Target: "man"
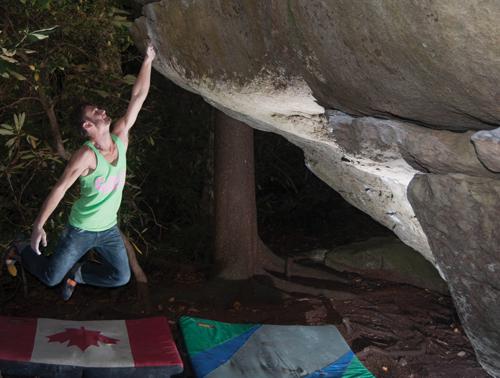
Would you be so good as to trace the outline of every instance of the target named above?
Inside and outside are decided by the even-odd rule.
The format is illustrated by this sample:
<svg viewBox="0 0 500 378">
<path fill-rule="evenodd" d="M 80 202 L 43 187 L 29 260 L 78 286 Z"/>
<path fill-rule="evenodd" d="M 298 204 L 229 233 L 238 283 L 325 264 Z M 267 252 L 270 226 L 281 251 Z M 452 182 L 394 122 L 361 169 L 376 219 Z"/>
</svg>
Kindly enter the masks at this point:
<svg viewBox="0 0 500 378">
<path fill-rule="evenodd" d="M 83 105 L 78 116 L 78 127 L 88 140 L 71 158 L 61 177 L 46 199 L 33 225 L 30 246 L 17 246 L 18 256 L 7 256 L 7 263 L 20 259 L 24 267 L 48 286 L 54 286 L 62 281 L 62 295 L 64 300 L 69 300 L 77 284 L 87 284 L 104 287 L 122 286 L 130 280 L 130 270 L 125 246 L 117 224 L 117 213 L 120 206 L 125 179 L 126 161 L 126 152 L 128 145 L 128 135 L 149 92 L 152 61 L 156 55 L 153 47 L 149 45 L 140 71 L 132 90 L 132 96 L 125 116 L 118 120 L 110 133 L 111 119 L 104 110 L 89 104 Z M 68 223 L 61 236 L 55 251 L 50 257 L 41 256 L 40 245 L 47 246 L 47 237 L 43 227 L 46 222 L 61 200 L 78 177 L 80 181 L 80 197 L 72 207 Z M 91 249 L 97 250 L 102 259 L 102 263 L 88 262 L 79 265 L 78 261 Z"/>
</svg>

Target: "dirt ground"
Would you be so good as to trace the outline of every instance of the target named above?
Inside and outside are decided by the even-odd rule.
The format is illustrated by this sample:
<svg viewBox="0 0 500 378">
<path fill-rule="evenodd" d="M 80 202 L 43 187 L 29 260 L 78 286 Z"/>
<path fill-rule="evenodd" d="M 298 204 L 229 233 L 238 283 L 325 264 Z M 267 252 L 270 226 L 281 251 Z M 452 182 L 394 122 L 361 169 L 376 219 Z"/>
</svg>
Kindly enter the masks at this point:
<svg viewBox="0 0 500 378">
<path fill-rule="evenodd" d="M 193 376 L 176 321 L 182 314 L 230 322 L 268 323 L 275 324 L 333 324 L 337 326 L 351 347 L 368 369 L 377 377 L 434 377 L 479 378 L 488 376 L 477 363 L 473 350 L 459 322 L 449 297 L 411 286 L 365 279 L 357 275 L 344 274 L 349 283 L 300 282 L 325 287 L 339 292 L 337 299 L 297 294 L 290 295 L 270 289 L 264 279 L 257 278 L 249 282 L 230 283 L 208 279 L 203 269 L 187 265 L 171 264 L 165 261 L 150 259 L 144 267 L 149 279 L 150 305 L 148 309 L 145 301 L 139 298 L 133 281 L 123 288 L 107 289 L 79 286 L 71 300 L 67 302 L 60 300 L 58 288 L 48 289 L 28 275 L 28 296 L 23 297 L 21 280 L 9 277 L 4 271 L 0 278 L 1 314 L 22 317 L 43 317 L 82 320 L 105 319 L 124 319 L 163 315 L 169 319 L 185 365 L 184 378 Z"/>
</svg>

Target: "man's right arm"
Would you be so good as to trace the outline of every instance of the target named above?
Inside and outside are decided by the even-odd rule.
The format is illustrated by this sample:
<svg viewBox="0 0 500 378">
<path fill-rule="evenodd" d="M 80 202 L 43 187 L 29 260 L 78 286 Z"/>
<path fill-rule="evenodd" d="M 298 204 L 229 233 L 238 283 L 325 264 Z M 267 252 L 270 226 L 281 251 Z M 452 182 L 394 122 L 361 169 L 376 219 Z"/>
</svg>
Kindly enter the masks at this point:
<svg viewBox="0 0 500 378">
<path fill-rule="evenodd" d="M 76 179 L 95 164 L 95 154 L 85 146 L 76 151 L 68 163 L 61 177 L 51 191 L 44 202 L 38 215 L 34 223 L 31 238 L 31 247 L 37 254 L 41 254 L 39 247 L 41 241 L 44 248 L 47 244 L 47 238 L 43 227 L 47 220 L 63 198 L 67 190 L 72 186 Z"/>
</svg>

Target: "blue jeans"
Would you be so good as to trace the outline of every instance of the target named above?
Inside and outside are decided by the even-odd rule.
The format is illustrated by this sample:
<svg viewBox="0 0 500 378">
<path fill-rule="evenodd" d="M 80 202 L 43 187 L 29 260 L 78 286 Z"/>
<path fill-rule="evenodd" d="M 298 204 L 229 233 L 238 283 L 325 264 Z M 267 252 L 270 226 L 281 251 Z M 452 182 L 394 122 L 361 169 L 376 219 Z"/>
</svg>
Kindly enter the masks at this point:
<svg viewBox="0 0 500 378">
<path fill-rule="evenodd" d="M 102 258 L 101 263 L 86 261 L 75 272 L 74 280 L 78 283 L 104 287 L 114 287 L 126 284 L 130 278 L 130 271 L 127 253 L 121 234 L 117 225 L 107 230 L 98 232 L 88 231 L 67 225 L 64 230 L 52 255 L 48 256 L 38 255 L 28 246 L 21 251 L 21 260 L 24 267 L 48 286 L 54 286 L 61 282 L 68 272 L 90 249 L 94 249 Z"/>
</svg>

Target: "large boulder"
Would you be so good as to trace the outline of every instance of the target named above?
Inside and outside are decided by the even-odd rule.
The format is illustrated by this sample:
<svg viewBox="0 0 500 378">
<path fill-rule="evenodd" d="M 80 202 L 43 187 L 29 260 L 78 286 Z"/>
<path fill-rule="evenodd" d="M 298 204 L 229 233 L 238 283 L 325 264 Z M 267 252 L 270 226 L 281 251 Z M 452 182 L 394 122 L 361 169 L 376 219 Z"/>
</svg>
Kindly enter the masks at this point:
<svg viewBox="0 0 500 378">
<path fill-rule="evenodd" d="M 448 293 L 448 288 L 446 283 L 430 263 L 419 254 L 395 237 L 391 236 L 384 237 L 374 237 L 367 240 L 339 246 L 329 250 L 319 250 L 313 251 L 314 260 L 339 271 L 352 272 L 358 273 L 366 277 L 408 284 L 446 294 Z"/>
<path fill-rule="evenodd" d="M 498 125 L 500 118 L 500 64 L 499 24 L 500 4 L 497 0 L 473 0 L 465 2 L 450 0 L 431 1 L 389 0 L 363 1 L 339 0 L 335 1 L 313 0 L 244 0 L 240 1 L 222 0 L 166 0 L 144 6 L 145 23 L 160 50 L 165 70 L 174 71 L 194 84 L 204 80 L 208 85 L 220 82 L 246 84 L 269 73 L 277 85 L 287 85 L 291 77 L 298 76 L 305 80 L 319 103 L 357 115 L 371 115 L 409 120 L 451 130 L 482 129 Z"/>
<path fill-rule="evenodd" d="M 255 128 L 280 134 L 303 149 L 306 165 L 348 201 L 391 229 L 405 243 L 418 251 L 433 264 L 447 281 L 463 323 L 483 367 L 493 376 L 500 376 L 500 359 L 495 357 L 500 349 L 500 303 L 497 299 L 500 289 L 498 238 L 500 191 L 498 151 L 500 132 L 493 130 L 500 125 L 500 43 L 500 2 L 495 0 L 437 1 L 386 0 L 382 1 L 266 0 L 165 0 L 144 5 L 144 17 L 137 20 L 133 32 L 137 44 L 142 47 L 146 39 L 151 39 L 159 52 L 154 68 L 179 85 L 201 95 L 215 107 Z"/>
<path fill-rule="evenodd" d="M 442 175 L 427 174 L 416 176 L 409 186 L 408 195 L 417 216 L 430 242 L 431 248 L 448 284 L 460 317 L 467 328 L 467 333 L 483 366 L 494 376 L 499 376 L 500 310 L 500 282 L 499 278 L 500 266 L 499 249 L 500 243 L 499 222 L 500 210 L 500 180 L 455 174 Z"/>
</svg>

